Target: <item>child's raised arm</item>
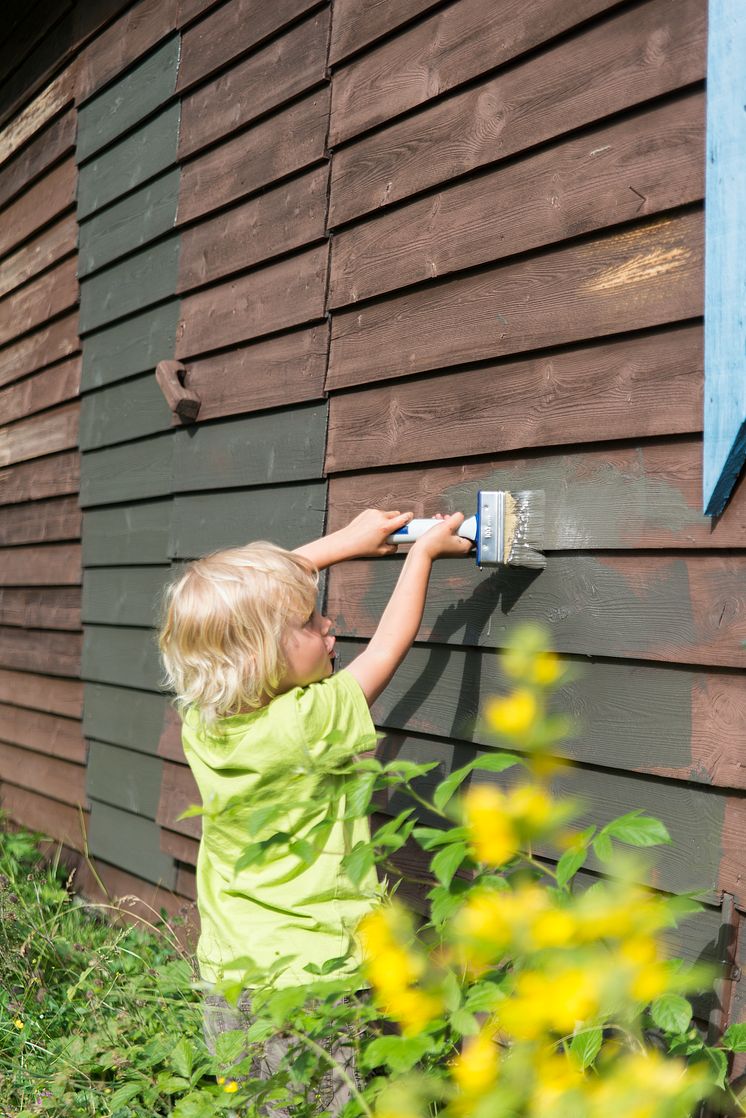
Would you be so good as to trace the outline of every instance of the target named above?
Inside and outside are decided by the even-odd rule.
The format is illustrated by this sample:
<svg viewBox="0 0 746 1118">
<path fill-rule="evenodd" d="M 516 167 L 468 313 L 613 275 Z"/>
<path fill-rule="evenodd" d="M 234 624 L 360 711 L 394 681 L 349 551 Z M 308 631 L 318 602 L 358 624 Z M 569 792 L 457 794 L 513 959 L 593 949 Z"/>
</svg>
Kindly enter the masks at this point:
<svg viewBox="0 0 746 1118">
<path fill-rule="evenodd" d="M 386 542 L 388 536 L 397 531 L 412 519 L 412 512 L 386 511 L 367 508 L 342 529 L 295 549 L 295 553 L 308 559 L 320 570 L 347 559 L 388 555 L 396 552 L 398 545 Z"/>
</svg>

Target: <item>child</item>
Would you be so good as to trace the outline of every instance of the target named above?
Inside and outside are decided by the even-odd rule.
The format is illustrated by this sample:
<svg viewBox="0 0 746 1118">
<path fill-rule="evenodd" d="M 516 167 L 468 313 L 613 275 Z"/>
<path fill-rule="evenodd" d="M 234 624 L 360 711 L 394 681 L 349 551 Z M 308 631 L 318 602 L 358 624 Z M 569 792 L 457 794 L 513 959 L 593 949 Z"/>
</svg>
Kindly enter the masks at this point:
<svg viewBox="0 0 746 1118">
<path fill-rule="evenodd" d="M 366 510 L 344 528 L 290 552 L 264 541 L 216 553 L 194 562 L 169 588 L 160 644 L 167 675 L 183 717 L 183 747 L 202 797 L 205 812 L 197 868 L 197 894 L 201 923 L 198 958 L 202 979 L 211 984 L 222 979 L 243 980 L 248 967 L 271 972 L 275 987 L 308 983 L 315 978 L 305 967 L 347 955 L 348 972 L 360 962 L 350 931 L 378 899 L 375 873 L 356 888 L 343 872 L 341 857 L 357 842 L 369 838 L 367 820 L 343 821 L 344 805 L 328 819 L 329 791 L 335 768 L 376 745 L 369 707 L 390 681 L 420 627 L 433 559 L 467 554 L 472 544 L 454 534 L 464 519 L 460 512 L 443 519 L 412 546 L 375 633 L 363 651 L 343 670 L 333 674 L 334 644 L 330 621 L 316 607 L 318 572 L 342 560 L 396 552 L 386 538 L 406 524 L 413 514 Z M 235 864 L 251 839 L 246 820 L 257 805 L 282 807 L 285 815 L 271 820 L 270 833 L 291 830 L 296 837 L 322 834 L 323 847 L 314 859 L 304 865 L 286 851 L 235 872 Z M 213 1046 L 216 1034 L 242 1025 L 220 997 L 209 996 L 205 1032 Z M 282 1054 L 266 1049 L 264 1073 L 272 1071 Z M 330 1105 L 335 1114 L 347 1098 L 337 1090 Z"/>
</svg>

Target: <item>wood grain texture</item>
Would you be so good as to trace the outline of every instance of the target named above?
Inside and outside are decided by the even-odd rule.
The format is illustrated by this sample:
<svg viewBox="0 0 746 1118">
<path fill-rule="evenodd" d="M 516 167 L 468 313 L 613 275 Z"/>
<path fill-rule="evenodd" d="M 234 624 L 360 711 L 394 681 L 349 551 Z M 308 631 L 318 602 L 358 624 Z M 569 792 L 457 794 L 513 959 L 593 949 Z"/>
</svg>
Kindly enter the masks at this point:
<svg viewBox="0 0 746 1118">
<path fill-rule="evenodd" d="M 165 433 L 131 443 L 90 452 L 83 456 L 81 471 L 80 502 L 82 509 L 92 505 L 130 501 L 167 494 L 171 491 L 172 473 L 171 465 L 172 457 L 171 434 Z"/>
<path fill-rule="evenodd" d="M 497 8 L 480 0 L 461 0 L 446 7 L 355 59 L 334 73 L 330 133 L 330 143 L 337 144 L 374 126 L 388 122 L 402 113 L 479 75 L 511 61 L 613 5 L 616 0 L 580 0 L 560 5 L 551 0 L 536 0 L 529 6 L 514 0 Z"/>
<path fill-rule="evenodd" d="M 0 298 L 75 250 L 77 239 L 77 223 L 73 213 L 54 223 L 38 237 L 23 246 L 0 263 Z"/>
<path fill-rule="evenodd" d="M 3 551 L 3 561 L 0 570 L 0 586 L 11 586 L 80 585 L 81 557 L 80 545 L 76 543 L 64 543 L 39 546 L 9 548 Z"/>
<path fill-rule="evenodd" d="M 475 514 L 477 489 L 532 489 L 546 492 L 546 508 L 542 549 L 547 551 L 591 549 L 626 550 L 633 548 L 668 549 L 742 548 L 746 539 L 746 487 L 742 487 L 724 516 L 715 525 L 700 512 L 701 442 L 700 438 L 631 447 L 596 448 L 553 455 L 544 451 L 527 456 L 468 461 L 393 471 L 377 470 L 330 479 L 329 530 L 337 530 L 367 506 L 411 510 L 418 516 L 431 516 L 438 511 L 462 511 L 467 515 Z"/>
<path fill-rule="evenodd" d="M 69 152 L 74 150 L 76 130 L 77 115 L 72 108 L 45 127 L 36 138 L 21 149 L 0 170 L 0 206 L 4 206 L 19 193 L 28 189 L 49 168 Z"/>
<path fill-rule="evenodd" d="M 80 279 L 80 334 L 94 330 L 125 316 L 144 309 L 154 303 L 167 299 L 173 295 L 178 267 L 179 237 L 174 234 L 152 246 L 146 247 L 90 276 Z"/>
<path fill-rule="evenodd" d="M 196 865 L 199 844 L 194 840 L 166 829 L 161 825 L 160 837 L 162 850 L 170 854 L 180 862 L 193 866 Z M 182 865 L 177 867 L 177 883 L 184 868 Z"/>
<path fill-rule="evenodd" d="M 34 584 L 29 586 L 8 587 L 0 585 L 0 625 L 13 625 L 38 629 L 77 631 L 81 629 L 81 598 L 79 585 L 61 587 Z M 6 553 L 0 553 L 4 562 Z M 57 576 L 55 571 L 52 578 Z"/>
<path fill-rule="evenodd" d="M 85 633 L 82 666 L 78 675 L 87 682 L 106 683 L 158 693 L 163 671 L 159 657 L 154 633 L 145 629 L 102 626 L 87 626 Z"/>
<path fill-rule="evenodd" d="M 155 819 L 158 802 L 161 773 L 163 762 L 158 758 L 96 741 L 91 741 L 87 769 L 87 787 L 89 795 L 96 800 L 150 819 Z"/>
<path fill-rule="evenodd" d="M 330 9 L 324 8 L 263 48 L 183 99 L 179 145 L 179 158 L 185 159 L 210 144 L 230 134 L 322 81 L 325 74 Z"/>
<path fill-rule="evenodd" d="M 45 712 L 2 703 L 0 707 L 0 738 L 4 741 L 44 755 L 72 762 L 85 763 L 86 747 L 79 718 L 61 717 L 56 713 Z M 21 689 L 14 694 L 13 702 L 28 701 L 35 698 L 29 690 L 41 681 L 45 686 L 74 686 L 80 695 L 81 684 L 65 680 L 56 680 L 18 673 L 2 673 L 22 680 Z"/>
<path fill-rule="evenodd" d="M 4 547 L 14 545 L 79 539 L 81 532 L 81 515 L 76 495 L 44 501 L 38 501 L 15 505 L 10 505 L 0 508 L 0 546 Z"/>
<path fill-rule="evenodd" d="M 73 806 L 87 807 L 85 767 L 47 756 L 31 755 L 28 751 L 0 741 L 0 768 L 4 783 L 9 783 Z M 0 734 L 2 734 L 2 725 L 0 721 Z"/>
<path fill-rule="evenodd" d="M 476 168 L 514 154 L 576 128 L 704 78 L 705 69 L 706 0 L 683 0 L 674 8 L 665 0 L 649 0 L 565 39 L 490 80 L 441 101 L 335 152 L 332 173 L 330 225 L 334 226 Z"/>
<path fill-rule="evenodd" d="M 37 793 L 3 782 L 0 786 L 0 796 L 4 809 L 14 821 L 31 830 L 41 832 L 75 850 L 83 850 L 85 846 L 85 830 L 87 826 L 88 814 Z"/>
<path fill-rule="evenodd" d="M 264 267 L 257 271 L 183 298 L 175 352 L 177 359 L 189 357 L 323 317 L 325 308 L 326 278 L 329 253 L 328 242 Z"/>
<path fill-rule="evenodd" d="M 115 22 L 88 44 L 78 57 L 76 72 L 76 99 L 79 103 L 85 101 L 103 85 L 122 73 L 130 65 L 176 27 L 177 0 L 140 0 L 135 5 L 123 13 Z"/>
<path fill-rule="evenodd" d="M 0 391 L 0 414 L 4 423 L 9 423 L 60 404 L 75 398 L 79 394 L 81 361 L 78 356 L 43 371 Z"/>
<path fill-rule="evenodd" d="M 515 359 L 392 383 L 372 384 L 364 390 L 331 395 L 326 470 L 336 471 L 443 458 L 466 458 L 474 455 L 585 441 L 590 437 L 597 441 L 688 433 L 700 430 L 702 410 L 702 327 L 688 325 L 668 331 L 626 336 L 616 340 L 569 349 L 529 359 Z"/>
<path fill-rule="evenodd" d="M 578 762 L 733 789 L 746 788 L 746 768 L 742 753 L 743 732 L 746 727 L 746 697 L 740 672 L 703 672 L 641 663 L 599 662 L 568 662 L 577 678 L 552 695 L 551 709 L 571 715 L 577 727 L 576 734 L 558 747 L 557 754 Z M 385 730 L 400 730 L 468 742 L 485 748 L 502 745 L 482 720 L 481 713 L 488 699 L 512 690 L 493 653 L 438 645 L 413 647 L 372 711 L 376 725 Z M 365 647 L 363 642 L 340 638 L 337 642 L 337 671 L 349 664 Z M 442 642 L 448 630 L 443 625 L 432 638 Z"/>
<path fill-rule="evenodd" d="M 324 157 L 330 92 L 325 88 L 302 99 L 288 108 L 185 164 L 182 169 L 177 221 L 183 223 L 243 197 L 285 176 L 301 170 Z"/>
<path fill-rule="evenodd" d="M 120 384 L 113 384 L 86 395 L 81 405 L 80 448 L 85 451 L 128 441 L 167 430 L 172 426 L 173 414 L 168 406 L 152 371 Z"/>
<path fill-rule="evenodd" d="M 0 505 L 4 505 L 39 500 L 44 498 L 77 493 L 79 484 L 80 466 L 80 455 L 76 450 L 47 458 L 0 469 Z"/>
<path fill-rule="evenodd" d="M 139 248 L 170 230 L 174 224 L 178 192 L 179 171 L 174 168 L 147 185 L 108 207 L 102 212 L 81 223 L 79 248 L 78 273 L 81 277 L 116 260 L 128 252 Z"/>
<path fill-rule="evenodd" d="M 175 334 L 179 316 L 179 300 L 173 300 L 132 316 L 123 322 L 106 327 L 87 337 L 83 355 L 81 383 L 84 391 L 100 387 L 142 372 L 152 372 L 159 361 L 174 355 Z"/>
<path fill-rule="evenodd" d="M 336 62 L 353 52 L 358 50 L 434 6 L 437 0 L 335 0 L 330 57 L 330 61 Z"/>
<path fill-rule="evenodd" d="M 177 816 L 191 806 L 202 802 L 197 785 L 187 765 L 165 761 L 163 765 L 160 802 L 157 815 L 158 822 L 163 826 L 178 834 L 187 836 L 193 839 L 199 839 L 201 835 L 201 819 L 197 816 L 178 821 Z"/>
<path fill-rule="evenodd" d="M 110 565 L 163 562 L 168 546 L 171 499 L 85 511 L 84 519 L 83 544 L 83 562 L 85 567 Z"/>
<path fill-rule="evenodd" d="M 683 555 L 679 557 L 636 554 L 601 556 L 563 554 L 550 557 L 542 574 L 516 569 L 479 572 L 470 560 L 444 562 L 434 568 L 419 639 L 428 641 L 443 627 L 447 627 L 446 643 L 482 647 L 499 647 L 510 630 L 523 619 L 545 624 L 559 652 L 729 667 L 746 667 L 746 579 L 746 561 L 742 555 Z M 370 562 L 354 561 L 334 568 L 330 573 L 328 612 L 339 634 L 370 637 L 394 586 L 400 567 L 399 560 Z"/>
<path fill-rule="evenodd" d="M 561 141 L 550 148 L 480 176 L 458 182 L 438 192 L 339 232 L 333 239 L 329 305 L 338 306 L 475 265 L 482 264 L 704 198 L 704 94 L 698 90 L 611 124 L 604 122 L 578 138 Z"/>
<path fill-rule="evenodd" d="M 695 317 L 702 314 L 702 215 L 696 212 L 656 220 L 492 268 L 339 313 L 333 319 L 327 389 L 466 363 Z"/>
<path fill-rule="evenodd" d="M 170 579 L 171 571 L 169 565 L 159 566 L 90 568 L 86 570 L 83 582 L 82 616 L 85 623 L 150 627 L 157 626 L 162 595 L 165 585 Z"/>
<path fill-rule="evenodd" d="M 0 255 L 5 255 L 16 245 L 23 241 L 71 207 L 75 201 L 76 182 L 77 176 L 74 160 L 70 156 L 25 191 L 3 211 L 0 226 Z"/>
<path fill-rule="evenodd" d="M 70 449 L 77 445 L 80 404 L 77 400 L 24 419 L 0 428 L 0 466 L 7 466 L 14 463 Z"/>
<path fill-rule="evenodd" d="M 0 164 L 7 160 L 53 117 L 59 113 L 72 99 L 74 94 L 74 66 L 69 66 L 54 80 L 0 131 Z"/>
<path fill-rule="evenodd" d="M 0 350 L 0 385 L 10 383 L 29 373 L 33 372 L 56 361 L 69 356 L 79 350 L 80 346 L 77 327 L 77 311 L 47 325 Z"/>
<path fill-rule="evenodd" d="M 10 341 L 21 331 L 26 332 L 44 324 L 50 319 L 75 306 L 78 299 L 78 287 L 75 258 L 70 258 L 0 301 L 0 344 Z"/>
<path fill-rule="evenodd" d="M 177 292 L 182 292 L 248 267 L 321 238 L 325 235 L 325 220 L 328 167 L 322 166 L 266 192 L 246 203 L 182 231 Z"/>
<path fill-rule="evenodd" d="M 318 0 L 276 0 L 271 5 L 259 0 L 233 0 L 206 16 L 197 24 L 184 31 L 177 88 L 182 91 L 227 64 L 236 57 L 263 42 L 306 11 L 317 4 Z M 182 19 L 193 16 L 205 8 L 205 0 L 182 0 Z"/>
<path fill-rule="evenodd" d="M 173 860 L 161 852 L 157 825 L 150 819 L 92 800 L 89 831 L 89 849 L 93 855 L 144 879 L 172 889 L 175 883 L 175 872 Z"/>
<path fill-rule="evenodd" d="M 83 699 L 83 685 L 79 681 L 44 677 L 28 673 L 5 670 L 0 670 L 0 702 L 15 704 L 77 720 L 82 717 Z M 45 740 L 46 732 L 43 732 L 41 740 Z M 55 725 L 60 725 L 59 720 L 55 720 Z"/>
<path fill-rule="evenodd" d="M 80 634 L 37 630 L 9 627 L 0 627 L 0 666 L 18 671 L 80 679 L 80 674 L 82 639 Z"/>
<path fill-rule="evenodd" d="M 190 362 L 185 380 L 186 386 L 201 396 L 200 416 L 200 422 L 222 416 L 273 408 L 319 398 L 323 395 L 329 340 L 328 322 L 311 327 L 292 331 Z"/>
<path fill-rule="evenodd" d="M 102 684 L 86 683 L 83 727 L 85 736 L 155 756 L 168 698 L 162 695 Z"/>
</svg>

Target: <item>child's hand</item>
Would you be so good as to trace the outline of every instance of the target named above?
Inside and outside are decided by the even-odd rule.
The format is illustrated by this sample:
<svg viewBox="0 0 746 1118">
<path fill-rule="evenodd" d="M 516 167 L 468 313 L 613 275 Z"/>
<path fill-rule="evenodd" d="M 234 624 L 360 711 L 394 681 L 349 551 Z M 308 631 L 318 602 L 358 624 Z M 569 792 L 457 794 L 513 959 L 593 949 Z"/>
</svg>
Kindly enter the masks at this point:
<svg viewBox="0 0 746 1118">
<path fill-rule="evenodd" d="M 465 519 L 463 513 L 458 512 L 449 516 L 437 515 L 441 523 L 431 528 L 414 543 L 412 550 L 424 551 L 433 560 L 443 557 L 462 557 L 470 552 L 473 546 L 472 542 L 455 534 Z"/>
<path fill-rule="evenodd" d="M 337 534 L 344 539 L 344 549 L 347 558 L 383 556 L 395 553 L 398 549 L 396 544 L 386 542 L 388 536 L 399 530 L 413 518 L 413 512 L 386 511 L 375 509 L 366 509 L 356 517 Z"/>
</svg>

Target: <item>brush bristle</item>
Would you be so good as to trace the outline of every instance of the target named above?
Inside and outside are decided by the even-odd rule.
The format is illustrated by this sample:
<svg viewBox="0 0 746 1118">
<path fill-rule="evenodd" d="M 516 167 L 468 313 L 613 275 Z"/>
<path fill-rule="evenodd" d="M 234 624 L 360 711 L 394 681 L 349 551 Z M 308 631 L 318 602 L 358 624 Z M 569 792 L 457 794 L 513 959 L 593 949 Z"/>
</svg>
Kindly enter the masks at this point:
<svg viewBox="0 0 746 1118">
<path fill-rule="evenodd" d="M 513 516 L 514 526 L 506 561 L 511 565 L 539 569 L 546 567 L 546 558 L 538 549 L 543 546 L 545 519 L 546 498 L 543 490 L 532 491 L 520 491 L 512 494 L 515 503 Z"/>
</svg>

